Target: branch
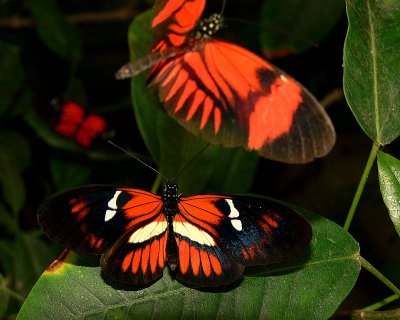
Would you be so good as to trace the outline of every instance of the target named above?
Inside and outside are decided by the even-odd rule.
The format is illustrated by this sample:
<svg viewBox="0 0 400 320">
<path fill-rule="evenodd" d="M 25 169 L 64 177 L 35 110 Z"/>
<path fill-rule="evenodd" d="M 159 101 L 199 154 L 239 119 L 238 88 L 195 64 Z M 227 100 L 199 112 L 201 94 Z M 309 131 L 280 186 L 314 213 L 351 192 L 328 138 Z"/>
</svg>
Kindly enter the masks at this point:
<svg viewBox="0 0 400 320">
<path fill-rule="evenodd" d="M 128 5 L 120 8 L 113 11 L 93 12 L 78 13 L 66 16 L 66 20 L 70 23 L 74 25 L 84 24 L 91 23 L 103 23 L 130 20 L 137 16 L 138 12 L 134 10 L 132 5 Z M 12 17 L 0 19 L 0 29 L 17 29 L 30 28 L 34 26 L 34 22 L 31 18 L 27 18 L 19 16 L 12 16 Z"/>
</svg>

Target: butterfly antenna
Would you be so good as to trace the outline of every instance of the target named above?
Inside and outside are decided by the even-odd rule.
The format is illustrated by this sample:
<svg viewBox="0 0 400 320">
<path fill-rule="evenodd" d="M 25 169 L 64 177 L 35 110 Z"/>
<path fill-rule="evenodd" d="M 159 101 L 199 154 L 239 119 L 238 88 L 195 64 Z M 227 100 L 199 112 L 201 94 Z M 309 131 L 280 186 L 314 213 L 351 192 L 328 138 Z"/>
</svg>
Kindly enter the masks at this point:
<svg viewBox="0 0 400 320">
<path fill-rule="evenodd" d="M 223 14 L 225 10 L 226 4 L 226 0 L 223 0 L 222 6 L 220 14 L 223 15 Z"/>
<path fill-rule="evenodd" d="M 150 169 L 157 173 L 159 175 L 167 181 L 170 180 L 164 176 L 164 175 L 154 168 L 137 157 L 137 156 L 112 142 L 113 141 L 107 140 L 108 142 L 109 143 L 120 150 L 132 157 L 145 166 Z"/>
<path fill-rule="evenodd" d="M 203 148 L 196 153 L 196 155 L 192 157 L 190 161 L 189 161 L 182 167 L 178 173 L 174 178 L 172 181 L 176 181 L 178 177 L 182 174 L 182 172 L 194 162 L 204 150 L 210 146 L 210 143 L 207 143 Z"/>
</svg>

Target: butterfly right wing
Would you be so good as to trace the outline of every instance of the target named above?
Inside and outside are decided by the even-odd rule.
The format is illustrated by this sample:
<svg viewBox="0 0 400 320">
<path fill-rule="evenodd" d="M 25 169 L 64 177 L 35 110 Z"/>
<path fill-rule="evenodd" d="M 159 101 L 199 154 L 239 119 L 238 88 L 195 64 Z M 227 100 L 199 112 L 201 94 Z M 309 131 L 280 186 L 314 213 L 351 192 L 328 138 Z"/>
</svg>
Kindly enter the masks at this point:
<svg viewBox="0 0 400 320">
<path fill-rule="evenodd" d="M 163 216 L 162 211 L 162 202 L 160 197 L 149 192 L 137 189 L 123 188 L 112 186 L 99 186 L 95 185 L 77 188 L 62 191 L 52 196 L 42 203 L 38 210 L 38 221 L 43 230 L 49 237 L 62 245 L 79 253 L 92 254 L 101 254 L 108 250 L 117 240 L 129 231 L 137 229 Z"/>
</svg>

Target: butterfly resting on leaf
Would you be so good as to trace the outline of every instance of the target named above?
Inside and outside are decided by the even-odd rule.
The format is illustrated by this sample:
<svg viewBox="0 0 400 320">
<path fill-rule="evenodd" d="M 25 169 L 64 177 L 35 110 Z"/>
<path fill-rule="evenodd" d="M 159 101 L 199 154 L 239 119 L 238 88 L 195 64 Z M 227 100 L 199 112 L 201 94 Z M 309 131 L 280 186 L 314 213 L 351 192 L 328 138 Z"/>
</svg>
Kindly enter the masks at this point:
<svg viewBox="0 0 400 320">
<path fill-rule="evenodd" d="M 231 284 L 241 278 L 245 267 L 278 263 L 297 256 L 307 248 L 312 237 L 312 230 L 307 220 L 293 209 L 265 199 L 244 196 L 211 194 L 183 197 L 178 194 L 177 185 L 169 181 L 164 187 L 161 196 L 138 189 L 110 186 L 95 185 L 66 190 L 54 195 L 42 203 L 38 211 L 38 222 L 48 236 L 62 245 L 76 252 L 86 254 L 101 255 L 101 269 L 105 278 L 124 285 L 145 286 L 151 284 L 162 276 L 164 269 L 167 265 L 174 277 L 187 285 L 197 287 L 217 287 Z"/>
<path fill-rule="evenodd" d="M 215 39 L 214 35 L 224 27 L 224 20 L 221 15 L 215 14 L 204 20 L 200 19 L 206 4 L 206 0 L 157 0 L 154 7 L 155 15 L 152 21 L 152 27 L 155 37 L 155 42 L 149 54 L 123 66 L 117 73 L 117 78 L 122 79 L 133 76 L 145 70 L 150 69 L 147 79 L 149 85 L 158 87 L 160 100 L 170 115 L 188 130 L 209 142 L 231 147 L 242 146 L 270 159 L 290 163 L 305 163 L 327 154 L 335 143 L 335 131 L 327 114 L 311 93 L 291 77 L 276 67 L 247 50 L 235 44 Z"/>
</svg>

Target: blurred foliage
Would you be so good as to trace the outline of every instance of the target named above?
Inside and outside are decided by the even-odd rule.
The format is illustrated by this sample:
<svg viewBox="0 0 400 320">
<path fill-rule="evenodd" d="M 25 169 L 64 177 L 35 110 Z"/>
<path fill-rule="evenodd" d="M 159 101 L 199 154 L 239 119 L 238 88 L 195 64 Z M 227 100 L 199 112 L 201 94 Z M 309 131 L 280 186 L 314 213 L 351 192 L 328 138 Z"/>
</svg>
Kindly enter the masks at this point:
<svg viewBox="0 0 400 320">
<path fill-rule="evenodd" d="M 15 317 L 35 282 L 62 249 L 41 234 L 36 221 L 36 211 L 42 200 L 60 189 L 90 183 L 103 183 L 133 186 L 150 190 L 156 178 L 155 174 L 101 139 L 96 140 L 90 149 L 83 149 L 72 140 L 56 134 L 53 127 L 58 114 L 51 103 L 56 99 L 78 101 L 88 112 L 99 114 L 107 120 L 113 141 L 173 178 L 206 143 L 189 134 L 168 117 L 158 102 L 156 91 L 146 89 L 143 76 L 124 82 L 114 81 L 114 72 L 129 59 L 127 37 L 131 20 L 151 7 L 153 0 L 100 0 L 96 2 L 42 0 L 8 0 L 0 3 L 0 318 L 11 319 Z M 342 2 L 328 1 L 322 14 L 320 0 L 307 1 L 291 0 L 278 1 L 228 0 L 225 13 L 228 18 L 228 27 L 220 36 L 260 53 L 277 58 L 274 63 L 297 79 L 319 98 L 329 102 L 329 112 L 338 131 L 338 144 L 330 155 L 311 164 L 300 166 L 291 166 L 261 159 L 240 149 L 228 150 L 212 145 L 178 177 L 179 188 L 186 194 L 202 192 L 235 193 L 251 192 L 270 195 L 307 208 L 339 223 L 343 222 L 368 153 L 369 139 L 361 133 L 343 97 L 329 94 L 342 86 L 343 43 L 347 26 Z M 400 5 L 395 1 L 347 0 L 349 28 L 344 57 L 346 98 L 357 121 L 370 138 L 380 145 L 387 145 L 399 135 L 398 75 L 398 34 Z M 400 279 L 400 241 L 393 224 L 398 228 L 399 197 L 398 156 L 398 142 L 394 142 L 384 150 L 393 155 L 380 154 L 379 173 L 383 198 L 389 209 L 389 216 L 379 193 L 377 173 L 372 174 L 363 202 L 359 205 L 360 217 L 355 219 L 351 232 L 360 243 L 363 256 L 377 264 L 390 279 Z M 367 274 L 362 273 L 356 286 L 337 312 L 338 316 L 384 298 L 389 291 Z M 96 268 L 84 263 L 76 266 L 72 273 L 82 268 L 87 281 L 101 281 Z M 334 244 L 337 239 L 328 235 L 338 227 L 329 221 L 321 226 L 319 238 Z M 346 294 L 338 295 L 330 306 L 339 304 L 353 285 L 350 279 L 345 280 Z M 326 271 L 326 277 L 312 278 L 322 287 L 335 277 Z M 137 44 L 137 54 L 145 54 L 150 42 L 142 41 Z M 315 300 L 315 308 L 325 309 L 317 295 L 308 297 L 308 302 Z M 39 292 L 48 280 L 45 272 L 34 291 Z M 344 251 L 355 261 L 358 256 L 357 250 Z M 334 311 L 328 308 L 315 314 L 321 317 Z M 236 21 L 233 17 L 253 22 L 257 16 L 256 24 Z M 213 10 L 219 11 L 222 3 L 215 1 Z M 281 295 L 290 296 L 295 293 L 281 289 Z M 110 287 L 101 288 L 108 294 L 114 294 Z M 219 305 L 220 297 L 214 297 L 212 303 Z M 272 287 L 268 295 L 279 295 Z M 339 235 L 346 237 L 347 233 L 340 229 Z M 257 297 L 268 298 L 264 292 Z M 310 44 L 318 41 L 318 48 Z M 332 253 L 328 246 L 326 254 Z"/>
</svg>

